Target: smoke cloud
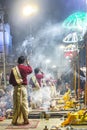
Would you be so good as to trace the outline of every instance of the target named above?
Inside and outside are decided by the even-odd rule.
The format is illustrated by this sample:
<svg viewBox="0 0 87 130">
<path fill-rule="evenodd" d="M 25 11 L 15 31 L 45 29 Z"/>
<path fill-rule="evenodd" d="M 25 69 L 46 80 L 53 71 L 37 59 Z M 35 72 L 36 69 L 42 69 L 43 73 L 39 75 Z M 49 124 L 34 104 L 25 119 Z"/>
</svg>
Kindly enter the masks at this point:
<svg viewBox="0 0 87 130">
<path fill-rule="evenodd" d="M 63 71 L 62 67 L 66 68 L 64 66 L 64 61 L 65 63 L 63 52 L 64 54 L 64 49 L 60 49 L 62 48 L 60 47 L 63 43 L 62 42 L 64 31 L 62 27 L 62 23 L 58 24 L 53 24 L 49 22 L 45 24 L 43 28 L 40 29 L 34 37 L 30 35 L 29 37 L 28 35 L 22 43 L 18 43 L 18 45 L 16 49 L 16 54 L 19 55 L 26 55 L 28 58 L 30 62 L 34 68 L 38 66 L 42 68 L 46 71 L 49 69 L 47 68 L 56 68 L 56 67 Z M 51 61 L 48 64 L 47 60 Z M 21 44 L 21 48 L 20 46 Z"/>
</svg>

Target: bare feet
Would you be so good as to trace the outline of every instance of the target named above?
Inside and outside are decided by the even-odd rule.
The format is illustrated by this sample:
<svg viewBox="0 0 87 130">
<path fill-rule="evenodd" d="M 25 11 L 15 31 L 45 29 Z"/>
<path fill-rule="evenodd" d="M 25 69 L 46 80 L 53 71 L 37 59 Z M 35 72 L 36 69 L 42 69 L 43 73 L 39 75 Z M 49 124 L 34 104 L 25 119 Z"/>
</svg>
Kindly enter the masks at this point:
<svg viewBox="0 0 87 130">
<path fill-rule="evenodd" d="M 24 125 L 25 125 L 29 124 L 29 120 L 25 120 L 27 121 L 24 121 Z"/>
</svg>

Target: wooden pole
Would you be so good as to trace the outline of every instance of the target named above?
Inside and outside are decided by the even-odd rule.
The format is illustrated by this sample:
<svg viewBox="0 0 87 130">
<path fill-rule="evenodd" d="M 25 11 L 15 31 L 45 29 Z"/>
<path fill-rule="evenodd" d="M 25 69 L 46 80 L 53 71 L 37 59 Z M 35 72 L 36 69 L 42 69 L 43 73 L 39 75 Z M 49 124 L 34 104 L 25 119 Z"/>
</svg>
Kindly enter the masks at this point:
<svg viewBox="0 0 87 130">
<path fill-rule="evenodd" d="M 85 90 L 85 105 L 87 108 L 87 35 L 86 37 L 86 77 Z"/>
<path fill-rule="evenodd" d="M 78 52 L 78 100 L 80 97 L 80 54 Z"/>
<path fill-rule="evenodd" d="M 74 60 L 73 62 L 73 70 L 74 68 L 73 72 L 74 72 L 73 78 L 74 76 L 73 81 L 74 88 L 75 94 L 75 98 L 76 96 L 76 65 Z"/>
<path fill-rule="evenodd" d="M 2 26 L 3 36 L 3 66 L 4 80 L 4 88 L 6 88 L 6 53 L 5 40 L 5 33 L 4 20 L 4 13 L 3 9 L 0 9 L 0 15 L 2 24 L 1 22 Z"/>
<path fill-rule="evenodd" d="M 87 31 L 84 36 L 84 40 L 86 53 L 86 76 L 85 89 L 85 107 L 87 107 Z"/>
</svg>

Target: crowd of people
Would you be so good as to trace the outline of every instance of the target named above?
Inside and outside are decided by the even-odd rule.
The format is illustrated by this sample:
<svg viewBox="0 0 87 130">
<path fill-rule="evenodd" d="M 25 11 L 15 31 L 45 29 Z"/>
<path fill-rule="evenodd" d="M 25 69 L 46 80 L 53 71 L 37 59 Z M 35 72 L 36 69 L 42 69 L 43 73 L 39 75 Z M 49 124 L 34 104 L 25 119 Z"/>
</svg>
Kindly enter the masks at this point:
<svg viewBox="0 0 87 130">
<path fill-rule="evenodd" d="M 8 109 L 12 109 L 13 107 L 13 95 L 12 97 L 13 93 L 13 87 L 10 85 L 6 87 L 8 88 L 4 89 L 6 90 L 0 89 L 0 117 L 2 117 L 6 116 L 6 113 Z"/>
<path fill-rule="evenodd" d="M 12 123 L 13 125 L 22 124 L 29 124 L 28 117 L 30 107 L 32 109 L 37 109 L 37 108 L 46 110 L 47 111 L 48 111 L 51 105 L 51 99 L 54 98 L 60 94 L 62 94 L 62 95 L 67 91 L 71 91 L 70 89 L 72 88 L 69 83 L 62 82 L 62 80 L 60 79 L 55 79 L 52 77 L 46 77 L 46 75 L 42 70 L 42 69 L 38 67 L 34 69 L 31 67 L 29 62 L 28 62 L 26 57 L 22 56 L 21 56 L 18 58 L 17 65 L 11 69 L 11 71 L 10 75 L 7 75 L 8 78 L 7 78 L 9 82 L 7 82 L 7 86 L 5 90 L 1 89 L 0 90 L 0 116 L 3 117 L 7 117 L 8 119 L 8 111 L 12 112 L 13 114 Z M 28 77 L 27 76 L 31 74 L 33 75 Z"/>
<path fill-rule="evenodd" d="M 20 56 L 18 59 L 17 63 L 19 63 L 16 66 L 11 69 L 11 72 L 8 79 L 9 83 L 4 91 L 4 89 L 1 89 L 0 92 L 0 116 L 3 117 L 7 117 L 8 112 L 10 109 L 13 113 L 12 124 L 14 125 L 23 123 L 25 124 L 29 124 L 28 117 L 29 111 L 29 107 L 35 108 L 45 106 L 49 102 L 47 102 L 48 98 L 50 103 L 50 97 L 54 97 L 52 96 L 56 95 L 56 90 L 53 79 L 49 78 L 46 79 L 44 74 L 39 67 L 38 67 L 33 70 L 33 69 L 30 65 L 27 60 L 24 56 Z M 33 76 L 29 79 L 29 83 L 27 77 L 27 76 L 32 73 L 33 73 Z M 22 117 L 20 121 L 19 118 L 21 117 Z M 38 101 L 41 99 L 41 102 Z M 45 102 L 47 103 L 43 103 L 44 102 Z M 53 91 L 54 89 L 54 93 Z M 28 91 L 28 95 L 27 93 Z M 45 104 L 43 105 L 41 104 Z"/>
</svg>

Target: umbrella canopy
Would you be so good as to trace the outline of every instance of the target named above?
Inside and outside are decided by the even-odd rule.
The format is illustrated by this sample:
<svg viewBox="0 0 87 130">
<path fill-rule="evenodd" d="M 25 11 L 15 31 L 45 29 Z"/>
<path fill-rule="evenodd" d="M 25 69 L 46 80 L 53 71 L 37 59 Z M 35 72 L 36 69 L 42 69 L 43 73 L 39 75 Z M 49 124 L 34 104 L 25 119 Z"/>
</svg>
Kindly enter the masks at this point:
<svg viewBox="0 0 87 130">
<path fill-rule="evenodd" d="M 73 29 L 82 29 L 87 26 L 87 13 L 83 12 L 78 12 L 74 13 L 64 20 L 63 25 L 63 27 L 70 29 L 72 28 Z"/>
<path fill-rule="evenodd" d="M 82 34 L 75 32 L 68 34 L 63 40 L 64 43 L 77 43 L 83 40 L 83 38 Z"/>
</svg>

